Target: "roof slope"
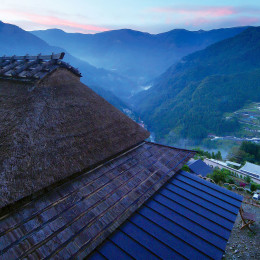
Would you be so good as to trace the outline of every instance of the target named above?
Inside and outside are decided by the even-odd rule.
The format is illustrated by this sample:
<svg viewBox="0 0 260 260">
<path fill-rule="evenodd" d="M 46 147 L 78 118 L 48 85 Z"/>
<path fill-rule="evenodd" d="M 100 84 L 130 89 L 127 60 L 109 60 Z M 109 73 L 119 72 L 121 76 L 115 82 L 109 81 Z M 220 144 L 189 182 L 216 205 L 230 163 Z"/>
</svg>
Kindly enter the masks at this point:
<svg viewBox="0 0 260 260">
<path fill-rule="evenodd" d="M 80 78 L 66 68 L 58 68 L 37 83 L 7 80 L 0 80 L 0 161 L 0 208 L 46 187 L 71 175 L 90 168 L 138 144 L 149 137 L 150 133 L 99 96 L 89 88 L 80 82 Z"/>
<path fill-rule="evenodd" d="M 236 194 L 191 174 L 183 171 L 176 174 L 149 200 L 129 219 L 118 229 L 99 247 L 93 253 L 91 259 L 131 259 L 135 258 L 142 259 L 221 259 L 223 254 L 241 204 L 242 197 Z"/>
<path fill-rule="evenodd" d="M 81 258 L 89 253 L 120 225 L 168 180 L 195 154 L 194 152 L 166 147 L 150 143 L 143 144 L 95 169 L 91 172 L 86 173 L 46 194 L 33 200 L 29 203 L 0 219 L 0 258 L 6 259 L 30 257 L 35 259 L 49 257 L 56 257 L 66 259 L 70 257 Z"/>
<path fill-rule="evenodd" d="M 41 79 L 56 69 L 60 67 L 66 68 L 71 71 L 78 76 L 81 76 L 80 72 L 67 63 L 61 61 L 66 53 L 59 53 L 61 54 L 43 55 L 39 54 L 38 56 L 28 56 L 30 55 L 22 56 L 17 56 L 5 57 L 7 56 L 0 57 L 0 78 L 15 80 L 30 81 L 35 81 Z"/>
<path fill-rule="evenodd" d="M 192 172 L 198 175 L 206 176 L 208 174 L 212 173 L 213 169 L 201 160 L 199 159 L 195 161 L 190 163 L 191 164 L 188 164 L 189 167 Z"/>
<path fill-rule="evenodd" d="M 249 162 L 245 162 L 247 163 L 239 170 L 244 171 L 257 174 L 260 175 L 260 166 Z"/>
</svg>

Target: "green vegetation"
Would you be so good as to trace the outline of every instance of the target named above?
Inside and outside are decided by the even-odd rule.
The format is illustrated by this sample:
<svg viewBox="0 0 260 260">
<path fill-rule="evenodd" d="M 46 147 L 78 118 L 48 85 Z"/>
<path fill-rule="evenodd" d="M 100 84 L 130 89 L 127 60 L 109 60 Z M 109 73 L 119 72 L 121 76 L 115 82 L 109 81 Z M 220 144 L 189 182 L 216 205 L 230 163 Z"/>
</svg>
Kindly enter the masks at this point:
<svg viewBox="0 0 260 260">
<path fill-rule="evenodd" d="M 195 157 L 196 159 L 201 158 L 202 160 L 204 156 L 205 157 L 211 159 L 222 160 L 222 156 L 220 151 L 219 150 L 216 154 L 213 152 L 211 153 L 207 151 L 205 151 L 200 148 L 195 148 L 194 150 L 198 151 L 197 152 L 196 156 Z"/>
<path fill-rule="evenodd" d="M 247 175 L 247 176 L 244 177 L 244 180 L 248 183 L 252 182 L 251 181 L 251 177 Z"/>
<path fill-rule="evenodd" d="M 250 189 L 252 192 L 256 191 L 257 189 L 257 185 L 253 183 L 252 182 Z"/>
<path fill-rule="evenodd" d="M 214 180 L 214 182 L 218 184 L 222 183 L 226 183 L 226 182 L 230 181 L 231 177 L 230 178 L 231 172 L 229 170 L 223 169 L 220 170 L 219 168 L 215 168 L 213 172 L 214 173 L 209 174 L 208 177 Z"/>
<path fill-rule="evenodd" d="M 260 145 L 250 142 L 243 142 L 240 146 L 239 148 L 233 148 L 228 157 L 232 160 L 237 162 L 243 164 L 247 161 L 255 164 L 259 164 L 260 166 Z"/>
<path fill-rule="evenodd" d="M 260 101 L 260 27 L 248 29 L 234 37 L 217 43 L 201 51 L 197 52 L 185 57 L 181 62 L 173 66 L 155 82 L 153 87 L 136 97 L 136 106 L 142 117 L 147 124 L 155 133 L 157 137 L 165 140 L 177 138 L 185 138 L 201 140 L 208 136 L 211 133 L 217 135 L 232 135 L 237 133 L 241 133 L 241 126 L 237 117 L 229 118 L 225 118 L 226 113 L 232 113 L 242 108 L 246 104 Z"/>
<path fill-rule="evenodd" d="M 229 180 L 228 178 L 227 183 L 232 184 L 234 184 L 235 183 L 233 179 L 234 178 L 229 177 Z"/>
<path fill-rule="evenodd" d="M 182 170 L 188 172 L 190 172 L 190 170 L 188 166 L 187 165 L 183 165 Z"/>
<path fill-rule="evenodd" d="M 254 102 L 249 102 L 245 104 L 245 105 L 242 109 L 238 110 L 233 113 L 225 113 L 224 118 L 227 120 L 234 120 L 234 119 L 238 121 L 240 126 L 240 130 L 237 132 L 236 136 L 239 137 L 255 138 L 260 138 L 260 103 Z"/>
</svg>

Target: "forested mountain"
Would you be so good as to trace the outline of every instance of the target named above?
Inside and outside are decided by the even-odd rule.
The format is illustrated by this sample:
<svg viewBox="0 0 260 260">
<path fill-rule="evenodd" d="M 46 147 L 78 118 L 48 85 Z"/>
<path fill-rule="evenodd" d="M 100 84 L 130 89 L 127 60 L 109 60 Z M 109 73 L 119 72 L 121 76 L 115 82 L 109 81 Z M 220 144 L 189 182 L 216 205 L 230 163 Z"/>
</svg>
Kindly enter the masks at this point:
<svg viewBox="0 0 260 260">
<path fill-rule="evenodd" d="M 78 67 L 81 72 L 83 77 L 81 81 L 96 91 L 111 103 L 119 108 L 126 107 L 126 105 L 120 100 L 111 92 L 114 88 L 123 90 L 118 94 L 124 94 L 123 88 L 131 88 L 132 83 L 128 79 L 117 74 L 103 69 L 99 69 L 93 66 L 88 63 L 74 57 L 68 53 L 63 49 L 59 47 L 51 46 L 41 39 L 34 35 L 28 32 L 23 30 L 17 26 L 9 24 L 4 23 L 0 21 L 0 56 L 7 55 L 26 55 L 24 54 L 36 55 L 40 53 L 43 54 L 49 54 L 53 52 L 56 53 L 64 51 L 66 54 L 64 60 L 67 62 L 71 63 L 74 67 Z M 102 88 L 106 90 L 102 92 Z"/>
<path fill-rule="evenodd" d="M 158 76 L 174 63 L 183 57 L 195 51 L 200 50 L 216 42 L 234 36 L 242 31 L 247 27 L 236 27 L 238 28 L 221 29 L 206 31 L 189 31 L 181 29 L 172 30 L 168 32 L 155 35 L 127 29 L 117 30 L 93 34 L 67 33 L 61 30 L 53 29 L 41 31 L 37 31 L 31 32 L 52 45 L 57 45 L 66 49 L 74 56 L 87 61 L 97 67 L 101 67 L 116 72 L 129 78 L 136 83 L 136 87 L 129 91 L 135 91 L 148 81 Z"/>
<path fill-rule="evenodd" d="M 237 120 L 227 119 L 223 116 L 225 112 L 232 112 L 240 108 L 248 102 L 260 101 L 260 27 L 256 27 L 247 29 L 238 35 L 214 44 L 201 51 L 192 54 L 185 57 L 177 64 L 171 67 L 154 82 L 154 86 L 134 97 L 132 99 L 138 112 L 141 113 L 142 117 L 159 138 L 168 138 L 168 139 L 180 137 L 196 139 L 200 139 L 206 137 L 209 133 L 220 134 L 226 134 L 233 133 L 240 129 Z"/>
</svg>

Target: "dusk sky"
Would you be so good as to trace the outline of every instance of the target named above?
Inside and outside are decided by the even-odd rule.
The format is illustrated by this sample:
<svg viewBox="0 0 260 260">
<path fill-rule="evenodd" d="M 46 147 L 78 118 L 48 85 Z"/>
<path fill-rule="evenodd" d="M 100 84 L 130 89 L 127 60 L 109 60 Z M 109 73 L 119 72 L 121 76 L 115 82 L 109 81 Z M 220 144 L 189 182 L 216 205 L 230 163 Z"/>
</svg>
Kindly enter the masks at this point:
<svg viewBox="0 0 260 260">
<path fill-rule="evenodd" d="M 1 0 L 0 13 L 0 19 L 4 22 L 15 24 L 26 30 L 35 30 L 53 28 L 59 28 L 67 32 L 72 32 L 93 33 L 116 29 L 128 28 L 153 33 L 163 32 L 177 28 L 182 28 L 190 30 L 209 29 L 249 25 L 260 26 L 260 0 L 199 0 L 195 1 L 167 0 L 109 0 L 97 0 L 93 1 L 85 0 L 46 0 L 42 1 L 34 0 Z"/>
</svg>

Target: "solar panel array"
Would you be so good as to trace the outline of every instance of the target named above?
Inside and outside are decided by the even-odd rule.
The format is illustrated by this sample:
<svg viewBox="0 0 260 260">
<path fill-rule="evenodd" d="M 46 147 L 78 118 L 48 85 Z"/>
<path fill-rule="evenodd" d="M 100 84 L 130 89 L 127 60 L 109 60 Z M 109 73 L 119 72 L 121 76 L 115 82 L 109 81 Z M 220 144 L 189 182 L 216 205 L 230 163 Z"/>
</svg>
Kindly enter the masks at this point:
<svg viewBox="0 0 260 260">
<path fill-rule="evenodd" d="M 221 259 L 238 213 L 243 197 L 189 173 L 182 171 L 176 175 L 147 202 L 112 235 L 99 247 L 91 255 L 90 259 L 175 259 Z"/>
</svg>

